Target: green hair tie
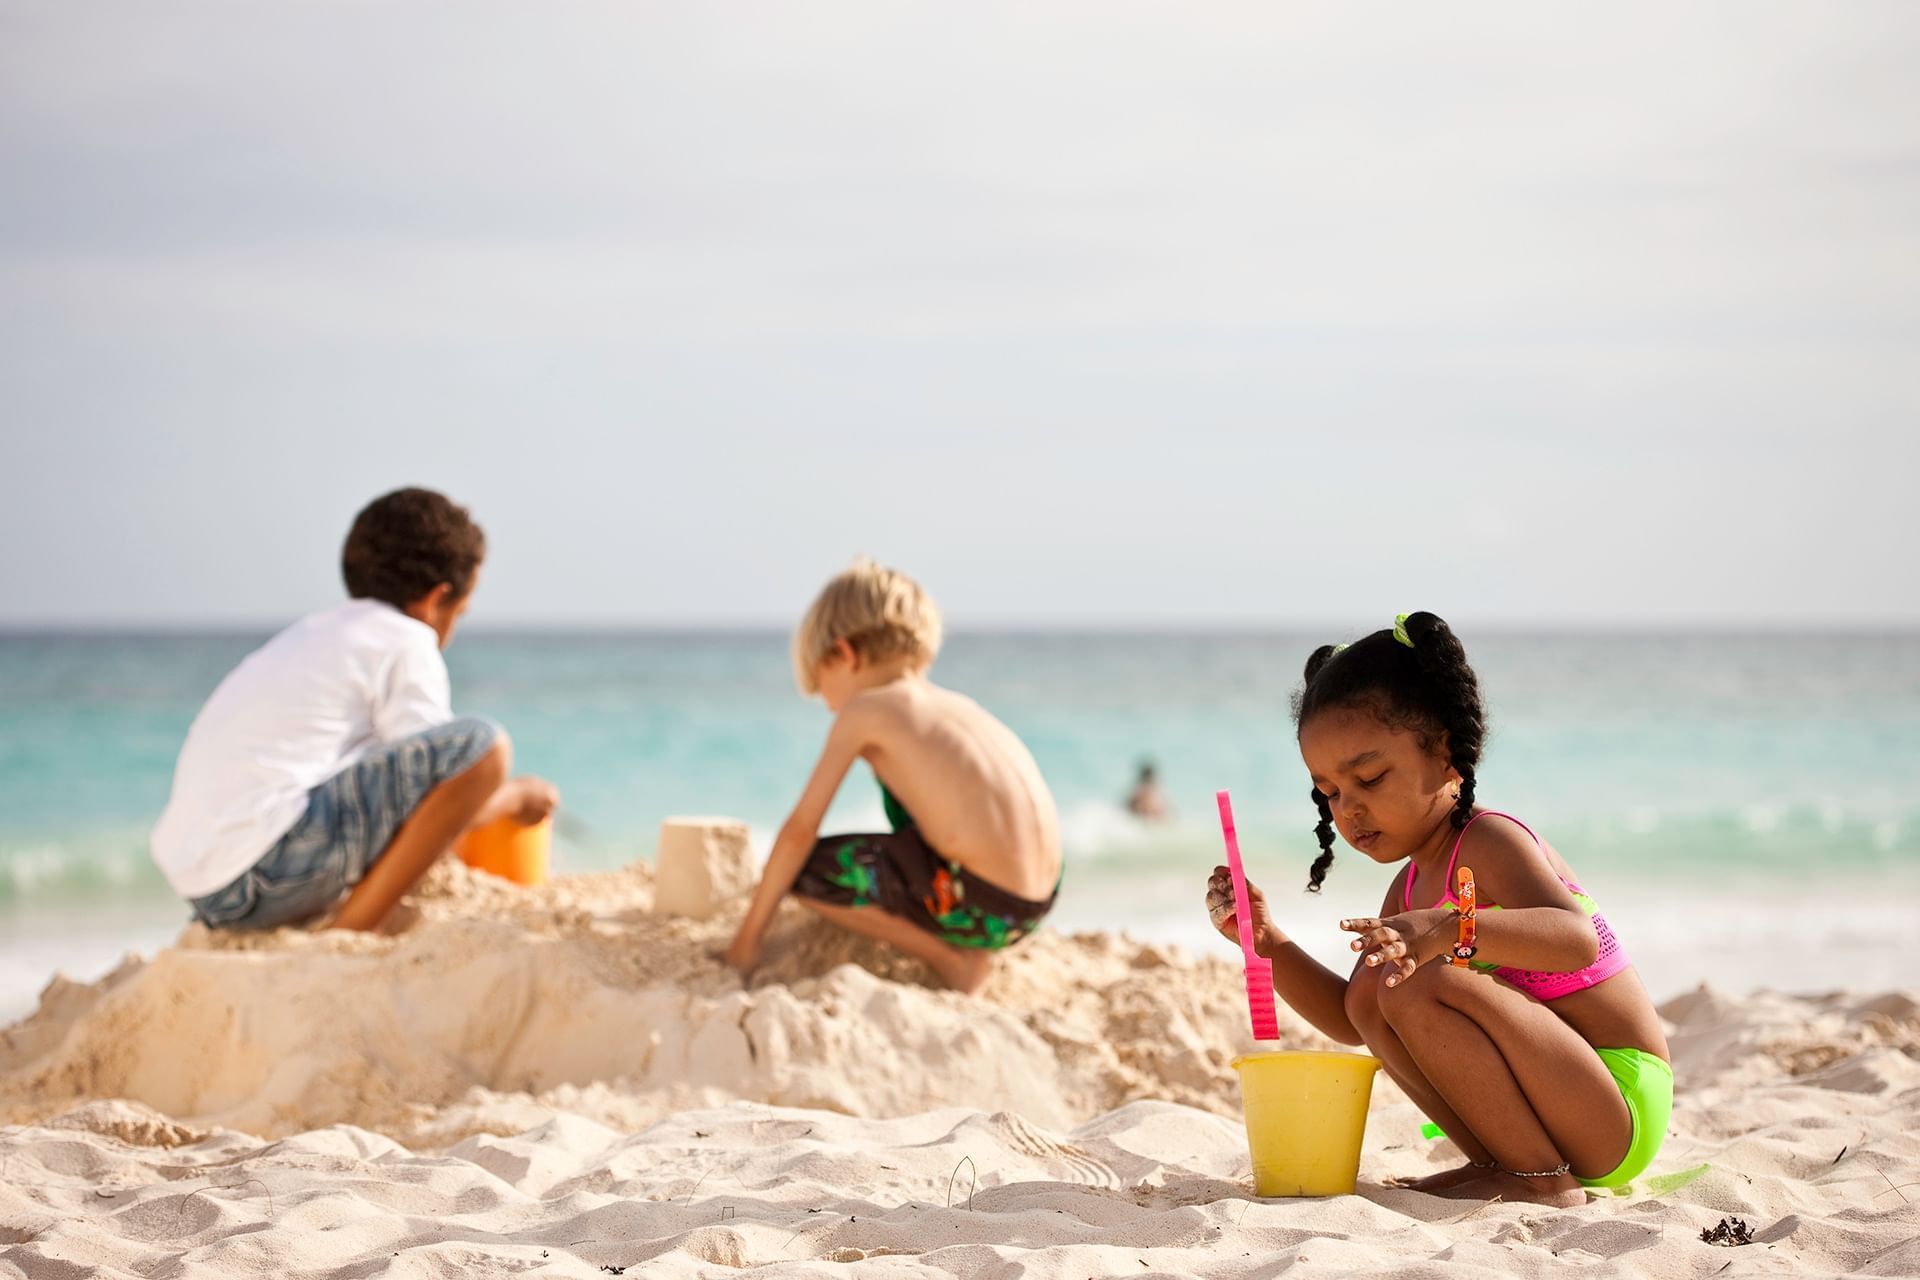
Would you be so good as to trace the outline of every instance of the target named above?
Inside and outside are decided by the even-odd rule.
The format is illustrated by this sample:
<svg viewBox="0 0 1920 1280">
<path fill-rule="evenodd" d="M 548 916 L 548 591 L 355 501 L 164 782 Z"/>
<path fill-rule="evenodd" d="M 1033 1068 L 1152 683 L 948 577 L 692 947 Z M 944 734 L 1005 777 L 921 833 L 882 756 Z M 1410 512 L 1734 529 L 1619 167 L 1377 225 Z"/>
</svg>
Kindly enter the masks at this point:
<svg viewBox="0 0 1920 1280">
<path fill-rule="evenodd" d="M 1409 648 L 1414 648 L 1414 642 L 1406 630 L 1406 624 L 1410 615 L 1404 613 L 1396 616 L 1393 632 L 1394 639 Z"/>
</svg>

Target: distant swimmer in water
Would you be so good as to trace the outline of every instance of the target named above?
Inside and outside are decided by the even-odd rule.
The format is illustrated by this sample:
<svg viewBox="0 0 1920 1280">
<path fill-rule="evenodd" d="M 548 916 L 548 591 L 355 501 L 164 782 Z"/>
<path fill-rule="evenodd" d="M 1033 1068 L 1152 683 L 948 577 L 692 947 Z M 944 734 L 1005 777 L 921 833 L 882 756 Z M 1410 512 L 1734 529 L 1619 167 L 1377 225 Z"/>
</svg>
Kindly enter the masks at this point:
<svg viewBox="0 0 1920 1280">
<path fill-rule="evenodd" d="M 1127 810 L 1134 815 L 1148 821 L 1160 821 L 1168 817 L 1169 807 L 1157 778 L 1156 766 L 1150 759 L 1141 763 L 1136 781 L 1126 803 Z"/>
</svg>

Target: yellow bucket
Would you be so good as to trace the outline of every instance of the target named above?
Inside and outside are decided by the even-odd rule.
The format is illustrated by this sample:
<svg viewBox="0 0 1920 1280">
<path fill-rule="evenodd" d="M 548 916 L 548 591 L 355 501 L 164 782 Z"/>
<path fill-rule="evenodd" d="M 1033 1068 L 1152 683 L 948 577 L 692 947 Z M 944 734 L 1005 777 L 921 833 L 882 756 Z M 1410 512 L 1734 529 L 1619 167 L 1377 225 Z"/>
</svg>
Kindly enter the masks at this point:
<svg viewBox="0 0 1920 1280">
<path fill-rule="evenodd" d="M 1341 1195 L 1354 1192 L 1374 1073 L 1381 1064 L 1372 1056 L 1323 1051 L 1276 1051 L 1236 1056 L 1231 1065 L 1239 1072 L 1256 1192 L 1261 1197 Z"/>
<path fill-rule="evenodd" d="M 511 817 L 504 817 L 465 833 L 458 843 L 457 852 L 467 865 L 524 885 L 541 885 L 548 877 L 552 819 L 548 818 L 533 824 L 523 824 Z"/>
</svg>

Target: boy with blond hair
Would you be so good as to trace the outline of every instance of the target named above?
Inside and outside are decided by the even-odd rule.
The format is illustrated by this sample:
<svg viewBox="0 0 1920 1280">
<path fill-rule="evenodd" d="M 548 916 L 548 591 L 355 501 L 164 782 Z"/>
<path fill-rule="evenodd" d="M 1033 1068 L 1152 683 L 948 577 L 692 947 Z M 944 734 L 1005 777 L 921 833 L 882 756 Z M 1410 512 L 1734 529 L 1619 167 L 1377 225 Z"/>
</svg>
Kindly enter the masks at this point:
<svg viewBox="0 0 1920 1280">
<path fill-rule="evenodd" d="M 931 683 L 926 674 L 939 650 L 942 629 L 938 609 L 913 578 L 862 558 L 827 584 L 796 631 L 792 657 L 802 693 L 821 696 L 835 716 L 825 747 L 797 806 L 783 825 L 726 960 L 745 974 L 758 963 L 763 936 L 782 897 L 791 892 L 807 907 L 844 928 L 882 940 L 928 963 L 950 986 L 971 994 L 985 982 L 992 968 L 991 952 L 1011 945 L 1036 928 L 1056 900 L 1062 864 L 1055 803 L 1032 757 L 1014 733 L 969 698 Z M 818 827 L 854 760 L 865 759 L 877 777 L 892 833 L 818 837 Z"/>
</svg>

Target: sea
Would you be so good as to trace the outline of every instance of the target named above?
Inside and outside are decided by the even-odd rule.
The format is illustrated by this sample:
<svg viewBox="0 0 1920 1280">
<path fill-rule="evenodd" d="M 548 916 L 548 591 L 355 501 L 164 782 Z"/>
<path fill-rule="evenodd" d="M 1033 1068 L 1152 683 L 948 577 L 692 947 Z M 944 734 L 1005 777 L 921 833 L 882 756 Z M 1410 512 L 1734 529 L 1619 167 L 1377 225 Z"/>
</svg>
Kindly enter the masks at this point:
<svg viewBox="0 0 1920 1280">
<path fill-rule="evenodd" d="M 1466 637 L 1490 707 L 1491 732 L 1478 784 L 1482 802 L 1521 816 L 1555 844 L 1598 900 L 1657 997 L 1709 983 L 1722 990 L 1920 987 L 1920 635 L 1908 633 L 1496 633 Z M 1204 879 L 1223 853 L 1214 793 L 1230 790 L 1251 877 L 1269 890 L 1282 925 L 1329 963 L 1348 966 L 1336 919 L 1375 912 L 1392 871 L 1344 849 L 1321 895 L 1304 892 L 1315 819 L 1288 709 L 1306 653 L 1335 636 L 1276 633 L 961 633 L 950 636 L 933 675 L 994 711 L 1030 745 L 1059 803 L 1067 864 L 1056 926 L 1107 930 L 1232 958 L 1203 912 Z M 147 834 L 167 799 L 174 758 L 198 705 L 266 630 L 202 633 L 0 633 L 0 1025 L 26 1014 L 54 973 L 85 981 L 169 943 L 188 918 L 146 855 Z M 551 778 L 564 794 L 554 856 L 559 873 L 609 868 L 651 857 L 663 817 L 716 814 L 746 820 L 762 850 L 798 796 L 830 723 L 824 707 L 796 693 L 784 632 L 527 632 L 463 630 L 448 652 L 456 710 L 496 717 L 512 732 L 518 769 Z M 833 804 L 825 829 L 854 830 L 882 823 L 877 789 L 859 765 Z M 1144 761 L 1155 764 L 1174 813 L 1153 825 L 1128 816 L 1121 802 Z"/>
</svg>

